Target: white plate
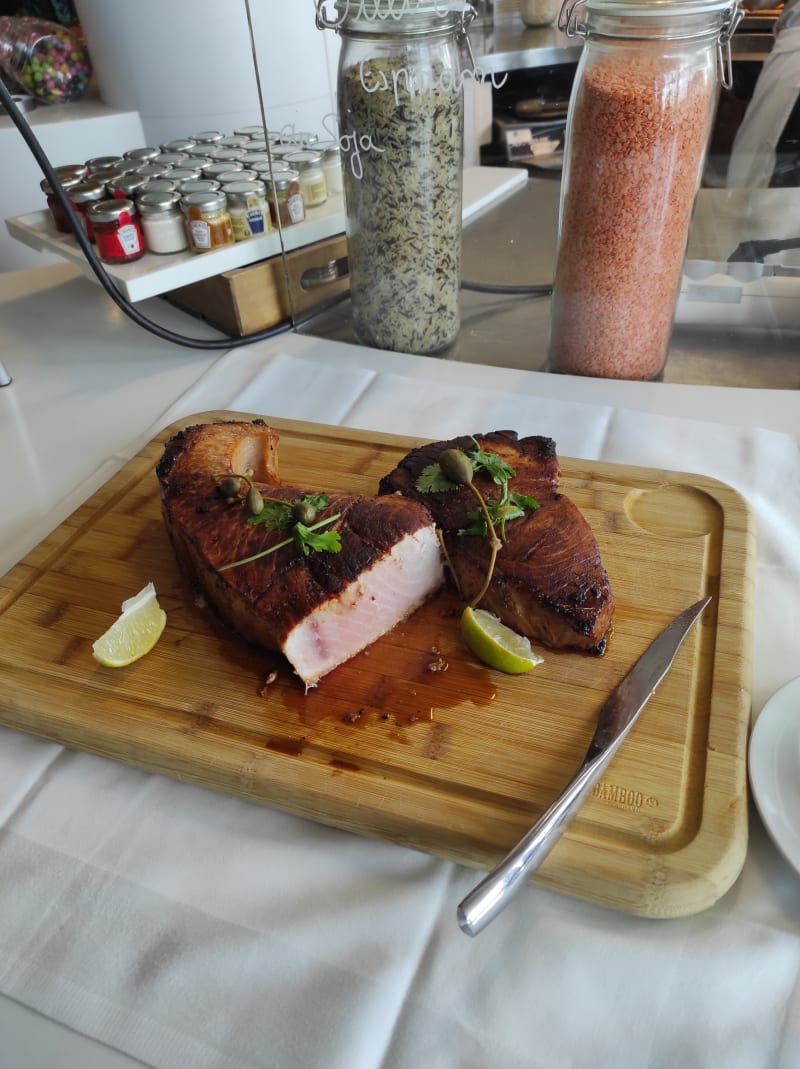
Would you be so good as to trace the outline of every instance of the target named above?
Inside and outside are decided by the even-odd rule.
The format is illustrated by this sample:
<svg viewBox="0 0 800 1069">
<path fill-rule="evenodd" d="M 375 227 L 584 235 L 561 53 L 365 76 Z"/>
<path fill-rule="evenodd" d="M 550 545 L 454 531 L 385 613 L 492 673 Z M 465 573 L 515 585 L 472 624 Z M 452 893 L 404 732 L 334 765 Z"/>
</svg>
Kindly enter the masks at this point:
<svg viewBox="0 0 800 1069">
<path fill-rule="evenodd" d="M 774 842 L 791 865 L 800 873 L 800 676 L 787 684 L 769 699 L 758 718 L 752 733 L 749 748 L 750 783 L 758 810 Z"/>
</svg>

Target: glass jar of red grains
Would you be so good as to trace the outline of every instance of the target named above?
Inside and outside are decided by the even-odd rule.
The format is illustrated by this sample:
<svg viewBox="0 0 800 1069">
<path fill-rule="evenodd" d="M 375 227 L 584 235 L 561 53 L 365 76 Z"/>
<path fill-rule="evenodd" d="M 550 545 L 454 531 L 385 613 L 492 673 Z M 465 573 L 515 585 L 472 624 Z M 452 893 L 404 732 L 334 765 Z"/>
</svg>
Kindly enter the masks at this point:
<svg viewBox="0 0 800 1069">
<path fill-rule="evenodd" d="M 558 23 L 568 34 L 585 38 L 570 100 L 560 206 L 558 250 L 551 310 L 549 365 L 555 371 L 590 376 L 646 380 L 660 377 L 666 360 L 679 289 L 691 215 L 703 167 L 720 77 L 724 85 L 730 85 L 730 39 L 742 12 L 729 0 L 564 0 Z"/>
</svg>

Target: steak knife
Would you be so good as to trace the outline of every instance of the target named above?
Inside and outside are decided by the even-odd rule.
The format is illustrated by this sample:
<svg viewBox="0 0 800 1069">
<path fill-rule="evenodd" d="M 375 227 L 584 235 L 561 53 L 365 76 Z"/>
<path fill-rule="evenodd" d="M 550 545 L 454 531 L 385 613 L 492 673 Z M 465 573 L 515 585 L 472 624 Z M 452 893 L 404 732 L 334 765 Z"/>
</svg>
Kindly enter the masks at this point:
<svg viewBox="0 0 800 1069">
<path fill-rule="evenodd" d="M 624 741 L 657 687 L 669 670 L 684 639 L 712 598 L 707 596 L 680 613 L 652 643 L 610 695 L 600 709 L 596 729 L 583 761 L 573 779 L 522 839 L 506 856 L 458 905 L 457 916 L 461 929 L 470 936 L 478 935 L 509 903 L 543 862 Z"/>
</svg>

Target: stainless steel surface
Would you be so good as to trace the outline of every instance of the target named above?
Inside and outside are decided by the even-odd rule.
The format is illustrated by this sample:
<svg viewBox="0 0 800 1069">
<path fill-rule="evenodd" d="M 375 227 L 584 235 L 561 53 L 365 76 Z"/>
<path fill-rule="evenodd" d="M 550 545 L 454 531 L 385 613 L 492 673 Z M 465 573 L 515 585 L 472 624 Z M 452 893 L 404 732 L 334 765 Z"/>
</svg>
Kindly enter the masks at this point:
<svg viewBox="0 0 800 1069">
<path fill-rule="evenodd" d="M 600 710 L 596 730 L 580 768 L 570 783 L 517 845 L 460 903 L 457 911 L 458 923 L 465 933 L 472 936 L 479 934 L 510 902 L 544 861 L 590 791 L 612 759 L 671 666 L 687 634 L 711 600 L 708 595 L 682 612 L 653 642 L 611 694 Z"/>
<path fill-rule="evenodd" d="M 769 299 L 761 302 L 768 306 L 767 326 L 744 326 L 732 317 L 742 305 L 709 305 L 717 319 L 703 324 L 675 324 L 668 359 L 662 378 L 663 382 L 782 389 L 800 389 L 800 331 L 781 325 L 777 312 L 772 316 Z M 473 220 L 463 231 L 462 279 L 495 285 L 546 284 L 552 282 L 555 260 L 560 183 L 558 174 L 543 173 L 530 179 L 523 188 Z M 549 299 L 461 290 L 461 330 L 453 348 L 436 358 L 533 371 L 546 371 L 549 322 Z M 357 343 L 350 322 L 349 302 L 345 301 L 305 322 L 299 329 L 303 333 Z M 798 307 L 800 307 L 800 281 L 796 282 Z"/>
<path fill-rule="evenodd" d="M 542 28 L 527 28 L 519 14 L 495 15 L 494 21 L 478 20 L 470 27 L 469 40 L 478 68 L 486 74 L 500 74 L 508 71 L 538 68 L 578 61 L 581 53 L 582 39 L 569 37 L 555 25 Z M 733 59 L 764 60 L 773 45 L 772 24 L 744 20 L 730 42 Z"/>
</svg>

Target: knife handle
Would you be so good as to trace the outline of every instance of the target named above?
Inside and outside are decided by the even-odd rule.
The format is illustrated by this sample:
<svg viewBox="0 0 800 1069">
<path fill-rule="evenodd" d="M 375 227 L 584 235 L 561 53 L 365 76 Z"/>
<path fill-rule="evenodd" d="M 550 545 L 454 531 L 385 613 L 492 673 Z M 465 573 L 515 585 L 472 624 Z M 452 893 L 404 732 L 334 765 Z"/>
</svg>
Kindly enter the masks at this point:
<svg viewBox="0 0 800 1069">
<path fill-rule="evenodd" d="M 615 753 L 622 738 L 616 744 L 597 755 L 588 755 L 573 779 L 522 839 L 506 856 L 459 904 L 457 914 L 459 926 L 467 935 L 476 936 L 502 911 L 544 861 Z"/>
</svg>

